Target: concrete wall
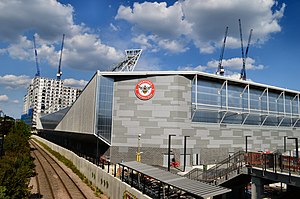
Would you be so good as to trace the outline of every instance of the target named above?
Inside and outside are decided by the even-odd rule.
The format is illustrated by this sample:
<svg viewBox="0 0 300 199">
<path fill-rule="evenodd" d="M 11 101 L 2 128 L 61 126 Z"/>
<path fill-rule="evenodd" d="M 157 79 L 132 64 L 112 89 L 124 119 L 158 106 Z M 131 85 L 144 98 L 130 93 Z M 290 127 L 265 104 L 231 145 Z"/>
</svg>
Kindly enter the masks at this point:
<svg viewBox="0 0 300 199">
<path fill-rule="evenodd" d="M 119 162 L 125 157 L 126 161 L 135 159 L 138 136 L 141 133 L 141 140 L 142 162 L 147 164 L 162 165 L 163 161 L 163 156 L 168 152 L 168 138 L 169 134 L 176 134 L 176 137 L 172 137 L 172 147 L 176 157 L 179 161 L 179 151 L 183 146 L 183 136 L 191 133 L 187 131 L 185 132 L 181 129 L 185 128 L 190 121 L 191 115 L 191 84 L 189 79 L 183 76 L 177 75 L 164 75 L 162 76 L 152 76 L 126 77 L 126 79 L 115 77 L 114 100 L 113 122 L 112 145 L 110 152 L 112 162 Z M 155 85 L 155 92 L 153 97 L 148 100 L 141 100 L 135 96 L 135 85 L 141 80 L 150 80 Z M 193 130 L 190 126 L 188 129 Z"/>
<path fill-rule="evenodd" d="M 106 194 L 109 198 L 114 199 L 123 198 L 124 191 L 126 191 L 137 198 L 142 199 L 149 199 L 151 198 L 143 194 L 139 191 L 131 187 L 127 184 L 123 182 L 119 179 L 108 173 L 103 170 L 85 159 L 78 156 L 72 152 L 57 145 L 37 136 L 31 136 L 35 138 L 44 143 L 52 149 L 68 159 L 73 162 L 73 163 L 81 173 L 85 176 L 96 186 Z"/>
</svg>

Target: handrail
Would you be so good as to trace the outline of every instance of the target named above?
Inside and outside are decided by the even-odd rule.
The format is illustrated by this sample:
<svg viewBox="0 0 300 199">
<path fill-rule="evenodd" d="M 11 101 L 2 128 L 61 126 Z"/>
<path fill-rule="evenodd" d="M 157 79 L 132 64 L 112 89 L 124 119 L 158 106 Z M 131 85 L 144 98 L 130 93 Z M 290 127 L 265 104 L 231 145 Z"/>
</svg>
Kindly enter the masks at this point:
<svg viewBox="0 0 300 199">
<path fill-rule="evenodd" d="M 237 152 L 218 163 L 214 166 L 206 171 L 201 171 L 199 174 L 200 169 L 194 169 L 184 176 L 194 180 L 202 181 L 211 182 L 219 178 L 226 176 L 231 172 L 235 170 L 237 170 L 245 165 L 245 152 L 243 151 L 239 151 Z"/>
<path fill-rule="evenodd" d="M 291 173 L 298 174 L 300 173 L 300 158 L 292 157 L 293 156 L 281 155 L 278 150 L 274 153 L 256 152 L 250 152 L 246 153 L 243 151 L 239 151 L 230 156 L 218 163 L 214 166 L 206 171 L 203 171 L 199 169 L 194 169 L 185 175 L 189 179 L 208 182 L 213 182 L 217 183 L 218 179 L 228 179 L 229 174 L 235 171 L 239 174 L 242 167 L 257 168 L 261 169 L 265 172 L 267 171 L 277 173 L 277 171 L 288 173 L 291 177 Z"/>
</svg>

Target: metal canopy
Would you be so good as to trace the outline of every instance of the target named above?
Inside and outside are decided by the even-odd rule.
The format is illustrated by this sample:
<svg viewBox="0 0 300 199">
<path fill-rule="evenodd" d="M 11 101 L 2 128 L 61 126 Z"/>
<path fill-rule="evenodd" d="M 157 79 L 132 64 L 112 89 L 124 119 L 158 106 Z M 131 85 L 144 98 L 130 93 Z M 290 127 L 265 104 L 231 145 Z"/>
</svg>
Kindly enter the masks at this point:
<svg viewBox="0 0 300 199">
<path fill-rule="evenodd" d="M 138 162 L 134 161 L 129 162 L 119 163 L 121 165 L 128 168 L 136 171 L 150 177 L 155 179 L 165 184 L 167 184 L 181 190 L 189 193 L 193 195 L 203 197 L 201 198 L 206 198 L 215 196 L 226 193 L 231 191 L 231 189 L 225 188 L 223 187 L 202 182 L 193 180 L 183 177 L 177 175 L 155 167 Z"/>
</svg>

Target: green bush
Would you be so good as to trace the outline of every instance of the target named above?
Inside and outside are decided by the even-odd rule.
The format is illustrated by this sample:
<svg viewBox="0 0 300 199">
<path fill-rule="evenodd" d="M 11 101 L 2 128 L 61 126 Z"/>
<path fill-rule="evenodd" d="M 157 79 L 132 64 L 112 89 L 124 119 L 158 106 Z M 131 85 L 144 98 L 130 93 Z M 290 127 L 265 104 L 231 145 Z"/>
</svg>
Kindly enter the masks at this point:
<svg viewBox="0 0 300 199">
<path fill-rule="evenodd" d="M 17 121 L 15 125 L 10 129 L 9 133 L 5 136 L 4 141 L 4 150 L 5 154 L 0 161 L 0 198 L 28 198 L 29 194 L 28 186 L 30 179 L 33 175 L 33 171 L 34 165 L 33 160 L 30 155 L 30 146 L 28 141 L 30 136 L 30 132 L 27 125 L 21 121 Z"/>
</svg>

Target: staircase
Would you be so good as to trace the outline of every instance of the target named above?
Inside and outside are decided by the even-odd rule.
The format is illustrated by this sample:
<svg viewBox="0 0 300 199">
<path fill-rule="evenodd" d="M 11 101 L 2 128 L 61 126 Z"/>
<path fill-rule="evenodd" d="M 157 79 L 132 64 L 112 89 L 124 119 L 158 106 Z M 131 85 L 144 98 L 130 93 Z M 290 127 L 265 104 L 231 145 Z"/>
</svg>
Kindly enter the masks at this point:
<svg viewBox="0 0 300 199">
<path fill-rule="evenodd" d="M 217 184 L 221 184 L 226 181 L 231 179 L 239 175 L 240 174 L 244 173 L 245 167 L 246 166 L 245 161 L 245 152 L 243 151 L 239 151 L 225 159 L 206 171 L 202 171 L 201 169 L 196 168 L 192 170 L 188 173 L 184 175 L 186 177 L 193 180 L 201 181 L 209 183 Z"/>
</svg>

